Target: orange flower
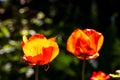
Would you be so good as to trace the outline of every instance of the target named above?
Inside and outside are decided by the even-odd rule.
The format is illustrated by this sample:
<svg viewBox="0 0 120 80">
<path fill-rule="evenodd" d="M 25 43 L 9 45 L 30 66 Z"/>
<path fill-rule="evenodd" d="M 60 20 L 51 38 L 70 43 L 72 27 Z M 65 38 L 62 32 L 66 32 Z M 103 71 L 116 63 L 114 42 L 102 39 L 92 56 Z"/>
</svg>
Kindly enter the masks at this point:
<svg viewBox="0 0 120 80">
<path fill-rule="evenodd" d="M 99 51 L 103 43 L 104 37 L 102 34 L 92 29 L 87 29 L 83 30 L 78 29 L 74 30 L 72 34 L 70 36 L 67 41 L 67 50 L 79 58 L 83 60 L 84 60 L 84 55 L 87 57 L 85 58 L 86 60 L 93 59 L 97 58 L 99 55 L 98 51 Z"/>
<path fill-rule="evenodd" d="M 43 65 L 47 64 L 53 60 L 58 54 L 59 52 L 59 48 L 57 43 L 55 42 L 56 38 L 54 37 L 55 38 L 46 39 L 46 37 L 44 35 L 40 34 L 36 34 L 32 35 L 28 40 L 26 36 L 23 36 L 22 48 L 24 53 L 23 59 L 24 61 L 29 63 L 29 65 L 33 66 L 37 64 L 38 65 Z"/>
<path fill-rule="evenodd" d="M 105 74 L 104 72 L 100 71 L 96 72 L 93 72 L 91 77 L 90 80 L 106 80 L 110 79 L 110 76 Z"/>
</svg>

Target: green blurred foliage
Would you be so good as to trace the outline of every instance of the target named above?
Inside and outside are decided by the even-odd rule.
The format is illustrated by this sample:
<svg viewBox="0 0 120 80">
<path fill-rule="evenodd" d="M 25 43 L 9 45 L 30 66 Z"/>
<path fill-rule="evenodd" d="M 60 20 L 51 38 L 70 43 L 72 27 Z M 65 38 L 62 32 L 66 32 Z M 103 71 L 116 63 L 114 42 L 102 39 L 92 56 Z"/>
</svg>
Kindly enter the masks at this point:
<svg viewBox="0 0 120 80">
<path fill-rule="evenodd" d="M 102 32 L 105 38 L 104 44 L 102 48 L 99 53 L 100 53 L 100 57 L 98 59 L 94 60 L 87 61 L 86 66 L 86 80 L 89 80 L 90 77 L 92 72 L 95 71 L 102 70 L 107 73 L 111 73 L 120 68 L 120 40 L 119 35 L 120 33 L 118 31 L 119 27 L 116 20 L 117 18 L 119 21 L 119 13 L 117 10 L 110 13 L 110 11 L 114 10 L 114 9 L 119 6 L 113 5 L 116 3 L 112 0 L 104 2 L 103 0 L 97 0 L 99 1 L 93 0 L 84 0 L 86 1 L 80 0 L 74 0 L 76 1 L 68 0 L 15 0 L 0 0 L 0 80 L 34 80 L 34 67 L 31 67 L 27 64 L 23 62 L 22 61 L 23 52 L 21 47 L 22 35 L 24 34 L 29 36 L 36 33 L 40 33 L 45 35 L 48 38 L 52 37 L 57 36 L 57 43 L 59 44 L 60 50 L 59 56 L 49 64 L 50 68 L 46 71 L 44 69 L 46 65 L 44 66 L 40 66 L 39 69 L 39 80 L 80 80 L 81 78 L 81 71 L 82 61 L 78 59 L 74 56 L 68 52 L 66 50 L 66 43 L 67 39 L 74 29 L 78 28 L 83 29 L 88 28 L 92 28 Z M 111 7 L 107 8 L 107 6 L 111 6 L 112 4 L 112 9 Z M 108 4 L 111 3 L 110 5 Z"/>
</svg>

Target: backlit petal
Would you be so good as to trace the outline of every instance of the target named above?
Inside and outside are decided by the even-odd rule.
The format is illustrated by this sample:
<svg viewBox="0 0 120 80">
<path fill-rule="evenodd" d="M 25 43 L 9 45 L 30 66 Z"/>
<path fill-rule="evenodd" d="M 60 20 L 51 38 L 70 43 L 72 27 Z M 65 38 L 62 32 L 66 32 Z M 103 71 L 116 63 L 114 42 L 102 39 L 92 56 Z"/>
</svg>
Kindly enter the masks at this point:
<svg viewBox="0 0 120 80">
<path fill-rule="evenodd" d="M 43 56 L 42 60 L 45 62 L 41 64 L 45 65 L 43 64 L 48 64 L 49 63 L 53 53 L 53 47 L 51 46 L 52 47 L 44 48 L 43 49 Z"/>
<path fill-rule="evenodd" d="M 57 56 L 59 52 L 59 48 L 57 43 L 55 41 L 56 38 L 54 37 L 55 38 L 45 39 L 47 38 L 43 36 L 45 35 L 39 34 L 34 34 L 36 35 L 32 35 L 28 40 L 25 36 L 23 39 L 24 41 L 22 42 L 22 46 L 24 54 L 23 58 L 25 62 L 26 62 L 30 65 L 33 66 L 37 64 L 40 65 L 48 64 L 50 62 Z"/>
<path fill-rule="evenodd" d="M 54 38 L 50 38 L 49 40 L 56 41 L 56 37 L 52 37 Z"/>
<path fill-rule="evenodd" d="M 23 36 L 23 42 L 26 44 L 28 41 L 27 37 L 24 35 Z"/>
<path fill-rule="evenodd" d="M 95 59 L 98 57 L 99 57 L 99 53 L 95 53 L 95 54 L 90 56 L 86 56 L 86 60 Z M 84 60 L 84 56 L 77 56 L 79 59 Z"/>
<path fill-rule="evenodd" d="M 72 34 L 70 36 L 67 41 L 67 50 L 72 53 L 77 52 L 74 54 L 77 55 L 79 53 L 83 52 L 82 47 L 80 51 L 76 52 L 77 45 L 79 46 L 80 45 L 83 46 L 87 44 L 86 43 L 89 39 L 87 35 L 85 33 L 84 34 L 82 30 L 78 29 L 74 30 Z M 79 41 L 78 43 L 78 39 L 81 39 L 83 43 L 82 45 L 80 43 Z M 79 49 L 78 48 L 78 50 L 79 50 Z"/>
<path fill-rule="evenodd" d="M 99 51 L 103 44 L 104 38 L 105 37 L 101 34 L 100 38 L 99 38 L 97 47 L 97 51 Z"/>
<path fill-rule="evenodd" d="M 42 48 L 46 42 L 46 39 L 36 39 L 29 41 L 25 46 L 24 44 L 23 50 L 25 55 L 28 56 L 33 56 L 31 57 L 38 55 L 38 54 L 42 54 Z"/>
<path fill-rule="evenodd" d="M 41 39 L 44 39 L 46 37 L 44 35 L 40 34 L 36 34 L 32 35 L 29 39 L 30 40 L 39 39 L 37 38 Z"/>
<path fill-rule="evenodd" d="M 57 56 L 59 52 L 59 48 L 57 44 L 58 43 L 56 43 L 52 40 L 50 40 L 50 46 L 53 46 L 53 52 L 52 56 L 50 60 L 51 61 Z"/>
<path fill-rule="evenodd" d="M 101 47 L 103 44 L 103 42 L 104 38 L 102 34 L 92 29 L 86 29 L 82 31 L 90 38 L 91 42 L 90 46 L 91 44 L 91 48 L 92 47 L 97 51 L 99 51 Z"/>
<path fill-rule="evenodd" d="M 67 50 L 73 54 L 78 57 L 78 58 L 83 60 L 84 59 L 84 55 L 86 55 L 86 60 L 93 59 L 97 58 L 99 56 L 98 52 L 103 44 L 104 37 L 101 33 L 96 31 L 93 29 L 85 29 L 83 30 L 78 29 L 74 30 L 70 36 L 67 41 L 67 45 L 66 46 Z"/>
<path fill-rule="evenodd" d="M 93 72 L 91 77 L 90 80 L 106 80 L 110 79 L 110 76 L 105 74 L 104 72 L 100 71 L 96 72 Z"/>
</svg>

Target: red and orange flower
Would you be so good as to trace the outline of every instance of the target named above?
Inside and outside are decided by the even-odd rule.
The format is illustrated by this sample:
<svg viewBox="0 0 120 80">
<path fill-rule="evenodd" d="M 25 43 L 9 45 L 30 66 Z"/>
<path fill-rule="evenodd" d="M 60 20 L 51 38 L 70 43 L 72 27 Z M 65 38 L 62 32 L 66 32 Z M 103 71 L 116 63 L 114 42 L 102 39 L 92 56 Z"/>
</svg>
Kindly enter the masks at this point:
<svg viewBox="0 0 120 80">
<path fill-rule="evenodd" d="M 91 77 L 90 80 L 106 80 L 110 79 L 110 76 L 105 74 L 104 72 L 100 71 L 96 72 L 93 72 Z"/>
<path fill-rule="evenodd" d="M 67 41 L 67 46 L 66 46 L 68 51 L 75 55 L 76 56 L 80 59 L 84 60 L 84 57 L 86 60 L 93 59 L 94 59 L 98 57 L 99 55 L 98 51 L 99 51 L 102 45 L 103 45 L 104 37 L 102 34 L 102 33 L 96 31 L 92 29 L 87 29 L 83 30 L 77 29 L 75 30 L 74 30 L 72 34 L 70 36 Z"/>
<path fill-rule="evenodd" d="M 32 35 L 28 40 L 26 36 L 23 36 L 22 48 L 24 53 L 23 59 L 24 61 L 30 63 L 28 64 L 32 66 L 37 65 L 44 65 L 49 63 L 57 56 L 59 52 L 59 48 L 57 43 L 55 42 L 56 38 L 54 37 L 55 38 L 46 39 L 46 37 L 44 35 L 40 34 L 36 34 Z"/>
</svg>

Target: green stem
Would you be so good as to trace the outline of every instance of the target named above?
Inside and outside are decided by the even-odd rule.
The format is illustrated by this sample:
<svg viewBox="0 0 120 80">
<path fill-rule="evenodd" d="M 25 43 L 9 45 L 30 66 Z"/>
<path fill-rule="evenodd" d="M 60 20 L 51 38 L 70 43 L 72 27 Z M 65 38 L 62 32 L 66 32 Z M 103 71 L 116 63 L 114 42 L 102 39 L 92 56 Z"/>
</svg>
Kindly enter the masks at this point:
<svg viewBox="0 0 120 80">
<path fill-rule="evenodd" d="M 84 55 L 84 58 L 82 68 L 82 80 L 85 80 L 85 65 L 86 59 L 86 55 Z"/>
<path fill-rule="evenodd" d="M 38 65 L 36 65 L 35 68 L 35 80 L 38 80 Z"/>
</svg>

